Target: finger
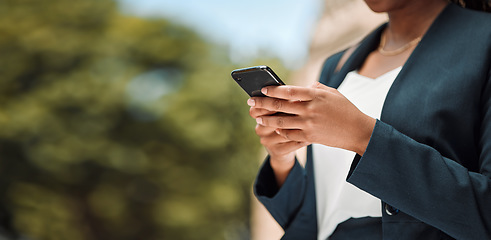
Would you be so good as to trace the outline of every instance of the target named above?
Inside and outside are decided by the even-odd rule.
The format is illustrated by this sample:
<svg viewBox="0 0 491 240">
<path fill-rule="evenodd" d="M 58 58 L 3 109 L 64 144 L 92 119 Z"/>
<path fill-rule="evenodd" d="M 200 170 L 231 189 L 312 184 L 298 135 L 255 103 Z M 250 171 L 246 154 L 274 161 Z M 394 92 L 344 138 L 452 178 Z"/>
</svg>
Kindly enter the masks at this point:
<svg viewBox="0 0 491 240">
<path fill-rule="evenodd" d="M 261 137 L 269 135 L 274 133 L 274 134 L 278 135 L 276 131 L 276 128 L 268 127 L 258 124 L 257 124 L 255 128 L 255 131 L 257 135 Z"/>
<path fill-rule="evenodd" d="M 260 143 L 266 147 L 267 148 L 271 148 L 271 147 L 276 145 L 282 143 L 290 142 L 292 140 L 289 140 L 278 134 L 277 133 L 274 128 L 265 127 L 258 124 L 257 126 L 256 124 L 256 134 L 261 137 L 260 138 Z"/>
<path fill-rule="evenodd" d="M 308 145 L 310 144 L 305 142 L 287 141 L 289 142 L 286 142 L 274 145 L 275 146 L 270 147 L 270 150 L 280 155 L 287 154 L 295 151 L 299 149 Z"/>
<path fill-rule="evenodd" d="M 284 85 L 280 86 L 271 86 L 262 88 L 261 92 L 265 95 L 269 97 L 277 98 L 282 99 L 294 101 L 309 101 L 315 98 L 315 88 L 301 87 L 297 86 Z"/>
<path fill-rule="evenodd" d="M 256 122 L 261 125 L 269 127 L 287 129 L 301 129 L 303 126 L 304 120 L 300 117 L 296 115 L 275 115 L 271 116 L 263 116 L 256 118 Z"/>
<path fill-rule="evenodd" d="M 299 129 L 276 129 L 275 132 L 279 135 L 283 136 L 286 140 L 287 139 L 291 141 L 304 142 L 309 142 L 309 139 L 307 139 L 305 134 L 304 131 L 303 131 Z"/>
<path fill-rule="evenodd" d="M 286 139 L 282 136 L 275 133 L 274 134 L 270 134 L 266 136 L 260 138 L 260 143 L 264 146 L 268 148 L 270 148 L 275 145 L 284 143 L 289 142 L 291 142 L 291 140 Z"/>
<path fill-rule="evenodd" d="M 260 108 L 265 109 L 272 112 L 279 112 L 293 114 L 301 114 L 305 111 L 306 107 L 305 109 L 306 102 L 298 101 L 291 101 L 277 98 L 263 97 L 258 97 L 256 98 L 251 98 L 251 103 L 253 103 L 255 108 Z"/>
<path fill-rule="evenodd" d="M 249 111 L 250 116 L 253 118 L 258 118 L 256 117 L 271 115 L 277 113 L 274 111 L 270 111 L 266 109 L 261 108 L 251 107 Z"/>
</svg>

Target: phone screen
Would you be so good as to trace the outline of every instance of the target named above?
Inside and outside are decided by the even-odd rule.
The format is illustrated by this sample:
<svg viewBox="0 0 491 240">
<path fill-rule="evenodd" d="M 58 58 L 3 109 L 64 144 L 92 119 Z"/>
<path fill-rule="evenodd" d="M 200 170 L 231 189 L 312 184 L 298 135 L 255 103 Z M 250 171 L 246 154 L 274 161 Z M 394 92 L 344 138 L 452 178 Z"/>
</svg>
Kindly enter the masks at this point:
<svg viewBox="0 0 491 240">
<path fill-rule="evenodd" d="M 280 78 L 274 73 L 272 69 L 267 66 L 257 66 L 253 67 L 245 68 L 235 70 L 231 72 L 232 77 L 246 92 L 250 97 L 262 97 L 266 96 L 261 93 L 261 88 L 268 86 L 273 86 L 284 85 Z"/>
</svg>

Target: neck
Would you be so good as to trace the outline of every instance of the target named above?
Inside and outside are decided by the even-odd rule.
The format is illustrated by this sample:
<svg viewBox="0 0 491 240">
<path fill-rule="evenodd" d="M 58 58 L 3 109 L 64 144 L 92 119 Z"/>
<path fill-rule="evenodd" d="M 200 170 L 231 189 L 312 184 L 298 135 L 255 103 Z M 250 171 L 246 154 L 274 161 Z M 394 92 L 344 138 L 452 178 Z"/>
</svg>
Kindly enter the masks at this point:
<svg viewBox="0 0 491 240">
<path fill-rule="evenodd" d="M 412 40 L 422 36 L 428 29 L 436 18 L 448 3 L 443 0 L 430 0 L 426 1 L 408 1 L 409 3 L 405 6 L 388 12 L 389 19 L 389 23 L 386 30 L 387 44 L 389 46 L 396 46 L 405 44 Z"/>
</svg>

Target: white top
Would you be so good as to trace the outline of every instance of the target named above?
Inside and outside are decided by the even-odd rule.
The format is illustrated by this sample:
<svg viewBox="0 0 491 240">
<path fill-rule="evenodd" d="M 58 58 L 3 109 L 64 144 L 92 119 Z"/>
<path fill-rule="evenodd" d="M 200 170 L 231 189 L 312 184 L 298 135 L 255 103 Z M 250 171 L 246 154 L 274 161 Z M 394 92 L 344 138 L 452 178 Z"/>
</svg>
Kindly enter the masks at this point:
<svg viewBox="0 0 491 240">
<path fill-rule="evenodd" d="M 353 159 L 356 153 L 338 148 L 333 148 L 318 144 L 313 144 L 313 156 L 315 176 L 315 184 L 317 208 L 318 231 L 318 239 L 327 239 L 334 231 L 338 224 L 352 217 L 357 218 L 369 216 L 372 217 L 381 217 L 381 204 L 380 200 L 365 192 L 345 181 Z M 360 110 L 364 113 L 374 118 L 380 118 L 383 105 L 388 92 L 392 84 L 402 68 L 403 67 L 399 67 L 390 71 L 375 79 L 373 79 L 360 75 L 355 71 L 348 73 L 342 84 L 338 87 L 338 91 L 348 99 Z"/>
</svg>

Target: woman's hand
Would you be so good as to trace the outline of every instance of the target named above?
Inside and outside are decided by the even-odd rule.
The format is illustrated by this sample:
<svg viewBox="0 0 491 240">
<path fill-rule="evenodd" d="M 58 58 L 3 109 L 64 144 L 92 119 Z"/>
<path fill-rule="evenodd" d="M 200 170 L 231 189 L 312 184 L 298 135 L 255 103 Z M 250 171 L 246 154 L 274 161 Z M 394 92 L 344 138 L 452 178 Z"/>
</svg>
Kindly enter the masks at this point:
<svg viewBox="0 0 491 240">
<path fill-rule="evenodd" d="M 257 134 L 260 138 L 261 143 L 267 150 L 270 156 L 270 163 L 275 173 L 275 177 L 279 187 L 284 183 L 284 182 L 295 162 L 295 151 L 310 144 L 306 142 L 294 141 L 290 140 L 279 134 L 276 128 L 257 124 L 255 129 Z M 256 107 L 253 100 L 249 99 L 247 104 L 251 106 L 250 111 L 250 116 L 256 119 L 269 116 L 277 112 L 261 108 Z"/>
<path fill-rule="evenodd" d="M 261 91 L 270 98 L 251 98 L 248 102 L 253 106 L 251 109 L 251 116 L 255 118 L 258 124 L 263 127 L 280 135 L 291 144 L 295 142 L 308 143 L 317 143 L 329 146 L 350 150 L 362 155 L 367 147 L 371 134 L 375 125 L 376 120 L 366 115 L 359 110 L 347 99 L 335 89 L 326 86 L 320 83 L 316 83 L 313 87 L 281 86 L 264 87 Z M 260 112 L 278 112 L 289 113 L 281 115 L 252 114 L 260 111 L 252 109 L 261 109 Z"/>
</svg>

